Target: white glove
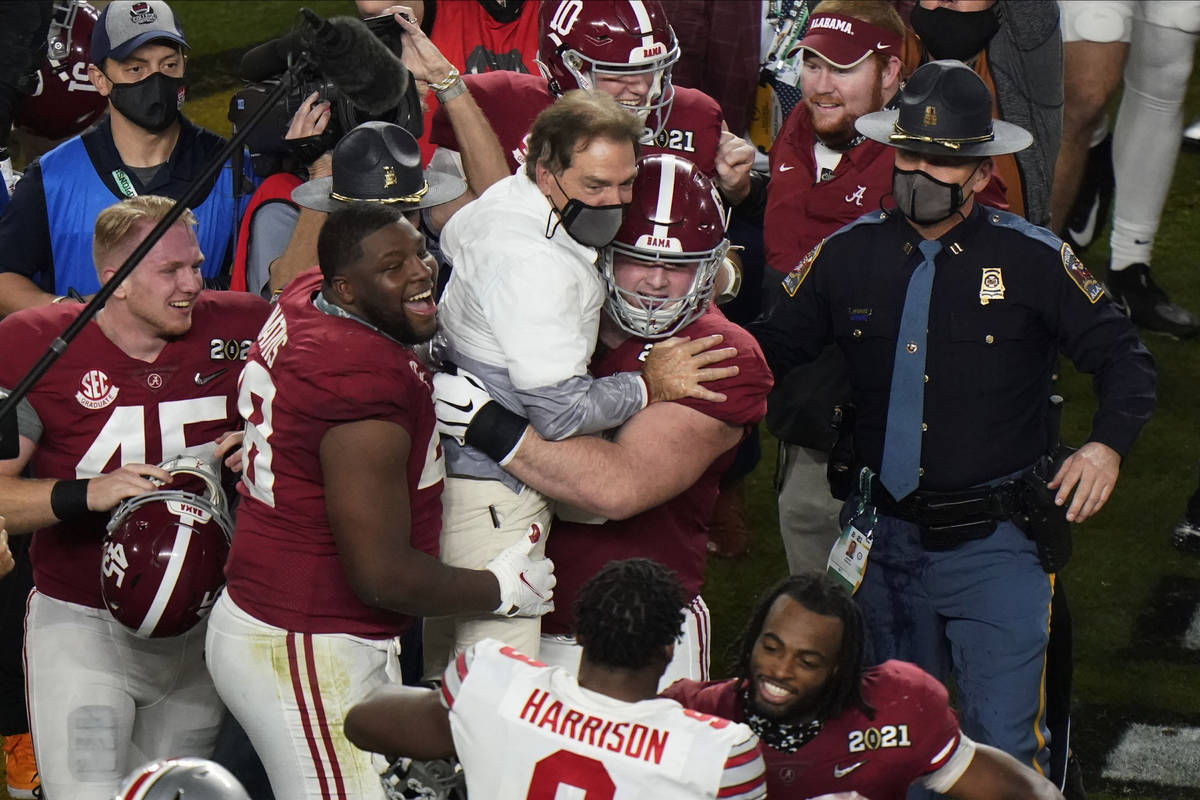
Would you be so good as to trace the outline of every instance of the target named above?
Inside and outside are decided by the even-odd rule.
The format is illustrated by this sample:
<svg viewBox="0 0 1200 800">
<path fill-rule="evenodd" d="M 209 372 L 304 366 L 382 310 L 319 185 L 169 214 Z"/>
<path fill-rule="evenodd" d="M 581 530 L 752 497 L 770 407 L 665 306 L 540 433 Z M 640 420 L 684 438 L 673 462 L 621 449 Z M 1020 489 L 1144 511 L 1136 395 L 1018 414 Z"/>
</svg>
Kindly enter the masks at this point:
<svg viewBox="0 0 1200 800">
<path fill-rule="evenodd" d="M 452 372 L 437 372 L 433 374 L 434 400 L 438 434 L 454 438 L 460 444 L 465 444 L 466 431 L 476 414 L 488 403 L 493 402 L 481 380 L 468 371 L 454 367 Z"/>
<path fill-rule="evenodd" d="M 502 467 L 507 465 L 515 455 L 526 432 L 528 421 L 523 417 L 505 408 L 491 398 L 481 380 L 472 374 L 451 364 L 444 364 L 446 371 L 434 373 L 434 402 L 438 433 L 455 439 L 460 445 L 466 444 L 482 452 Z"/>
<path fill-rule="evenodd" d="M 502 552 L 487 564 L 486 569 L 496 576 L 500 589 L 501 603 L 492 613 L 502 616 L 539 617 L 554 610 L 553 587 L 557 584 L 552 561 L 547 558 L 531 559 L 530 554 L 534 547 L 537 534 L 532 530 L 519 541 Z"/>
</svg>

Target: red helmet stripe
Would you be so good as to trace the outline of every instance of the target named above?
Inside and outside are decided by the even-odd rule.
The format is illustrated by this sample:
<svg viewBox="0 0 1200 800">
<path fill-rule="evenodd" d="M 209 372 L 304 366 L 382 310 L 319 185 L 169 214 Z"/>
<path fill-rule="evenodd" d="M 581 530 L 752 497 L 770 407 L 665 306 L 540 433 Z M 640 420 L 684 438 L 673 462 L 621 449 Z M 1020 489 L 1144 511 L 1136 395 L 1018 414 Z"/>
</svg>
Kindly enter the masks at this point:
<svg viewBox="0 0 1200 800">
<path fill-rule="evenodd" d="M 122 793 L 118 795 L 118 800 L 140 800 L 145 797 L 160 775 L 163 764 L 159 762 L 155 762 L 147 767 Z"/>
</svg>

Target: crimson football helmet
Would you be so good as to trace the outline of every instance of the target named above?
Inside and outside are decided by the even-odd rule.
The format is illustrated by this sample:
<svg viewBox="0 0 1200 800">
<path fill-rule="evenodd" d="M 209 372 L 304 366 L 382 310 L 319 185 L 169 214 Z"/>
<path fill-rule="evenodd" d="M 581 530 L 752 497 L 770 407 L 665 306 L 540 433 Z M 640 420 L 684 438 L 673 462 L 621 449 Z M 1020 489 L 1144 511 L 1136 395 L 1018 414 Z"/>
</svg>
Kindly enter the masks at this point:
<svg viewBox="0 0 1200 800">
<path fill-rule="evenodd" d="M 223 569 L 229 548 L 233 526 L 224 493 L 216 475 L 205 462 L 192 456 L 179 456 L 160 465 L 173 476 L 170 484 L 125 500 L 116 508 L 107 527 L 101 566 L 101 585 L 103 600 L 115 619 L 140 636 L 151 638 L 175 636 L 186 632 L 206 616 L 224 583 Z"/>
<path fill-rule="evenodd" d="M 212 761 L 196 757 L 178 757 L 149 762 L 130 774 L 115 796 L 113 800 L 177 800 L 182 797 L 191 800 L 251 800 L 248 794 L 236 778 L 224 767 Z"/>
<path fill-rule="evenodd" d="M 648 75 L 651 79 L 649 95 L 642 104 L 630 107 L 646 126 L 646 140 L 651 141 L 664 130 L 675 94 L 670 79 L 671 66 L 679 59 L 680 51 L 662 5 L 655 0 L 545 0 L 540 6 L 538 64 L 553 93 L 558 95 L 574 89 L 596 90 L 598 75 Z"/>
<path fill-rule="evenodd" d="M 47 37 L 46 59 L 38 69 L 34 93 L 19 102 L 16 113 L 17 126 L 35 135 L 54 140 L 64 139 L 84 131 L 103 114 L 107 106 L 107 99 L 100 95 L 89 79 L 87 69 L 89 63 L 92 33 L 100 14 L 84 0 L 56 0 Z"/>
<path fill-rule="evenodd" d="M 638 173 L 633 185 L 632 202 L 625 212 L 623 223 L 610 247 L 602 249 L 601 264 L 608 287 L 607 310 L 621 328 L 641 338 L 660 339 L 669 337 L 704 313 L 712 296 L 714 279 L 731 243 L 725 237 L 727 217 L 719 195 L 711 180 L 690 160 L 670 154 L 654 154 L 638 160 Z M 695 271 L 688 292 L 678 297 L 651 296 L 620 287 L 615 279 L 614 258 L 623 256 L 644 262 L 678 268 L 695 264 Z"/>
</svg>

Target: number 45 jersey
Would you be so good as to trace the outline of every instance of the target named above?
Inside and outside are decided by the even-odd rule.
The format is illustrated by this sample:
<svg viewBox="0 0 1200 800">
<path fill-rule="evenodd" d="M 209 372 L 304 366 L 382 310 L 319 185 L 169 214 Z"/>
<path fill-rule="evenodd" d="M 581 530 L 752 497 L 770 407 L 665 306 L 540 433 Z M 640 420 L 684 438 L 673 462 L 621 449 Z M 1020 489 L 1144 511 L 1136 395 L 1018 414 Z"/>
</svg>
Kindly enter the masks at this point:
<svg viewBox="0 0 1200 800">
<path fill-rule="evenodd" d="M 270 308 L 261 298 L 243 293 L 204 291 L 196 298 L 190 332 L 167 343 L 152 363 L 132 358 L 106 337 L 95 320 L 89 322 L 28 395 L 20 431 L 38 445 L 29 465 L 33 478 L 71 479 L 96 477 L 130 463 L 157 463 L 213 441 L 219 434 L 241 428 L 236 408 L 236 384 L 251 345 Z M 35 584 L 40 592 L 60 600 L 102 609 L 100 586 L 101 543 L 108 515 L 95 514 L 36 531 L 31 547 Z M 83 309 L 83 305 L 69 303 L 22 310 L 0 321 L 0 387 L 12 388 Z"/>
<path fill-rule="evenodd" d="M 724 798 L 743 800 L 765 797 L 764 765 L 757 737 L 743 724 L 684 709 L 675 701 L 657 698 L 630 704 L 580 687 L 572 676 L 558 667 L 548 667 L 495 640 L 485 639 L 461 654 L 445 671 L 440 697 L 449 710 L 455 748 L 464 768 L 469 796 L 499 799 L 553 800 L 557 797 L 585 797 L 589 800 Z"/>
</svg>

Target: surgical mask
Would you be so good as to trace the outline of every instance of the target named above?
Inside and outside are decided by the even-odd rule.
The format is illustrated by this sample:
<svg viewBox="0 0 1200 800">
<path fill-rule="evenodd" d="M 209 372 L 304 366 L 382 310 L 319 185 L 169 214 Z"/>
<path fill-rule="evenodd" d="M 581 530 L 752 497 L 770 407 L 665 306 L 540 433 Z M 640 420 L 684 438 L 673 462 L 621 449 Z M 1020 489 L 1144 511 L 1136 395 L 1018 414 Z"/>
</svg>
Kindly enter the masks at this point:
<svg viewBox="0 0 1200 800">
<path fill-rule="evenodd" d="M 183 77 L 172 77 L 160 72 L 156 72 L 135 83 L 113 83 L 110 98 L 114 107 L 125 117 L 137 126 L 154 133 L 160 133 L 172 125 L 177 119 L 185 98 L 185 85 Z"/>
<path fill-rule="evenodd" d="M 567 195 L 554 175 L 555 182 L 568 200 L 559 213 L 562 226 L 571 237 L 582 245 L 598 248 L 604 247 L 612 242 L 621 226 L 626 204 L 591 206 Z M 547 239 L 553 235 L 553 231 L 548 223 Z"/>
<path fill-rule="evenodd" d="M 919 36 L 924 46 L 935 59 L 953 59 L 965 61 L 982 52 L 999 28 L 999 20 L 993 8 L 971 12 L 962 12 L 943 7 L 925 10 L 919 3 L 913 8 L 910 18 L 913 29 Z"/>
<path fill-rule="evenodd" d="M 963 186 L 956 183 L 943 182 L 920 170 L 903 170 L 894 166 L 892 184 L 892 193 L 898 208 L 907 219 L 919 225 L 931 225 L 944 221 L 960 209 L 967 199 L 962 192 Z M 978 165 L 964 183 L 970 182 L 978 169 Z"/>
</svg>

